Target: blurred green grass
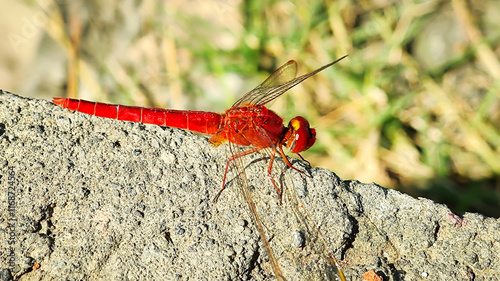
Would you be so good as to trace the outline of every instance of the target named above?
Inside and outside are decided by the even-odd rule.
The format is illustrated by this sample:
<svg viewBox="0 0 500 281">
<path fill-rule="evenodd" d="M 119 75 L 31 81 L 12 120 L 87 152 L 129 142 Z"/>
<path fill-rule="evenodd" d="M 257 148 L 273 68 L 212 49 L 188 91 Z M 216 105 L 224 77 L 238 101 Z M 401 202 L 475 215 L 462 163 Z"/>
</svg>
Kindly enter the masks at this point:
<svg viewBox="0 0 500 281">
<path fill-rule="evenodd" d="M 46 96 L 67 96 L 133 105 L 218 111 L 222 112 L 241 96 L 264 80 L 273 70 L 291 58 L 299 63 L 299 75 L 313 70 L 348 53 L 348 58 L 308 80 L 277 100 L 271 107 L 288 120 L 297 115 L 305 116 L 318 131 L 317 145 L 302 155 L 314 165 L 330 169 L 344 179 L 355 179 L 401 190 L 415 196 L 423 196 L 446 204 L 456 212 L 473 211 L 496 217 L 500 217 L 500 98 L 500 24 L 495 20 L 500 11 L 496 1 L 351 1 L 347 0 L 335 1 L 302 0 L 296 1 L 158 1 L 99 2 L 80 1 L 45 1 L 43 5 L 26 2 L 34 11 L 43 11 L 49 21 L 43 27 L 44 39 L 40 40 L 37 56 L 42 56 L 54 48 L 64 56 L 65 70 L 59 83 L 45 84 L 42 79 L 32 90 Z"/>
</svg>

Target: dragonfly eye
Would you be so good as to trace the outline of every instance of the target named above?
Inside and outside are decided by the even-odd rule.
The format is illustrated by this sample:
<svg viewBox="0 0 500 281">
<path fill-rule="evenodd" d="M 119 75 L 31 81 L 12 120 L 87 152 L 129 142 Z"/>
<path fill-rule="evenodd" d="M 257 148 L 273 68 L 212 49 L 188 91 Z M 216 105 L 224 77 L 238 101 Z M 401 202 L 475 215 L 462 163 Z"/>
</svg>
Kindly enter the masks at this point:
<svg viewBox="0 0 500 281">
<path fill-rule="evenodd" d="M 312 146 L 315 142 L 316 138 L 316 134 L 315 130 L 310 128 L 308 121 L 302 117 L 298 116 L 290 120 L 287 134 L 285 137 L 285 146 L 293 153 L 298 153 L 306 150 Z"/>
</svg>

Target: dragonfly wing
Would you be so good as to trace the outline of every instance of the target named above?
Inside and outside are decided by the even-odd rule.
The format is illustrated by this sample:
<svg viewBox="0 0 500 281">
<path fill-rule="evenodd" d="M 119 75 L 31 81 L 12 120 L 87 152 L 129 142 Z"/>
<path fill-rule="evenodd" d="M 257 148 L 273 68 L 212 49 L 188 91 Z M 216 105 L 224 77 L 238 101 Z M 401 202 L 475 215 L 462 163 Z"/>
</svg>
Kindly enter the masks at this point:
<svg viewBox="0 0 500 281">
<path fill-rule="evenodd" d="M 257 167 L 254 162 L 258 162 L 269 159 L 255 152 L 253 160 L 248 161 L 251 156 L 239 157 L 230 162 L 230 167 L 236 177 L 230 181 L 233 187 L 237 187 L 249 215 L 258 232 L 267 255 L 269 265 L 277 280 L 285 280 L 289 278 L 293 280 L 335 280 L 338 276 L 340 280 L 345 280 L 341 270 L 337 271 L 338 263 L 332 255 L 328 244 L 311 218 L 295 192 L 294 183 L 290 174 L 294 175 L 299 173 L 293 170 L 287 170 L 283 162 L 275 160 L 273 164 L 273 177 L 280 188 L 284 197 L 281 206 L 273 186 L 267 176 L 268 161 L 264 172 L 253 172 L 251 177 L 247 179 L 246 170 L 252 170 Z M 242 154 L 244 148 L 229 142 L 229 150 L 232 156 Z M 303 237 L 304 244 L 294 246 L 292 241 L 296 235 Z M 276 152 L 274 148 L 268 147 L 260 150 L 270 156 Z"/>
<path fill-rule="evenodd" d="M 339 263 L 335 257 L 327 241 L 308 212 L 305 206 L 297 194 L 294 184 L 296 180 L 292 180 L 291 172 L 295 178 L 299 174 L 290 169 L 288 172 L 283 171 L 282 184 L 283 199 L 284 209 L 293 214 L 299 228 L 299 232 L 303 237 L 304 242 L 303 251 L 298 251 L 295 260 L 297 266 L 315 268 L 310 272 L 306 272 L 311 275 L 309 280 L 346 280 Z"/>
<path fill-rule="evenodd" d="M 346 57 L 346 55 L 307 74 L 295 78 L 297 70 L 297 65 L 295 61 L 290 61 L 279 68 L 272 74 L 261 84 L 251 91 L 246 94 L 232 106 L 237 107 L 247 105 L 263 105 L 273 100 L 283 94 L 290 89 L 299 84 L 308 78 L 329 67 L 335 64 Z"/>
<path fill-rule="evenodd" d="M 265 230 L 256 207 L 256 202 L 253 198 L 245 171 L 242 157 L 239 157 L 230 162 L 230 168 L 234 171 L 235 177 L 232 181 L 238 188 L 242 198 L 247 207 L 247 211 L 254 225 L 257 229 L 261 238 L 262 243 L 264 246 L 272 270 L 277 280 L 282 281 L 286 281 L 270 244 Z M 241 147 L 231 142 L 229 144 L 229 150 L 232 155 L 236 155 L 241 154 Z"/>
<path fill-rule="evenodd" d="M 233 107 L 237 107 L 250 105 L 257 104 L 260 99 L 275 88 L 288 82 L 292 80 L 296 77 L 297 71 L 297 62 L 291 60 L 286 63 L 274 71 L 267 79 L 254 89 L 247 93 L 234 104 Z"/>
<path fill-rule="evenodd" d="M 292 60 L 288 61 L 288 62 L 281 66 L 277 69 L 263 82 L 259 85 L 260 87 L 264 88 L 268 88 L 278 86 L 283 84 L 292 80 L 296 77 L 297 71 L 297 65 L 296 61 Z"/>
<path fill-rule="evenodd" d="M 277 158 L 273 164 L 273 177 L 278 185 L 282 193 L 282 204 L 277 209 L 272 211 L 281 223 L 277 223 L 276 217 L 270 218 L 266 217 L 265 214 L 261 214 L 261 220 L 264 225 L 268 226 L 267 230 L 273 242 L 273 248 L 277 254 L 277 258 L 285 276 L 295 280 L 292 276 L 298 273 L 299 279 L 304 280 L 346 280 L 338 262 L 334 255 L 327 241 L 308 212 L 306 207 L 297 194 L 296 189 L 295 182 L 300 182 L 305 180 L 298 172 L 291 169 L 282 161 Z M 271 157 L 273 152 L 272 148 L 266 148 L 261 150 Z M 264 209 L 261 202 L 257 202 L 257 209 L 260 210 Z M 274 194 L 272 185 L 268 184 L 265 188 L 269 190 Z"/>
</svg>

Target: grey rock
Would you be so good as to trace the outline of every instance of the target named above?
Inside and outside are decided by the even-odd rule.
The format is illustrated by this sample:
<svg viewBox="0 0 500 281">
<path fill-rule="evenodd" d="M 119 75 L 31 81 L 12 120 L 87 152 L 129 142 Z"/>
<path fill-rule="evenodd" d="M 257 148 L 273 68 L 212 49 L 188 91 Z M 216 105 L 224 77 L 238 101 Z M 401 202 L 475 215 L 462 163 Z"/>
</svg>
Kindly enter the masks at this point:
<svg viewBox="0 0 500 281">
<path fill-rule="evenodd" d="M 38 280 L 265 280 L 274 279 L 262 242 L 242 201 L 238 187 L 231 180 L 217 203 L 211 201 L 220 188 L 227 157 L 223 146 L 215 148 L 209 145 L 206 138 L 176 129 L 104 119 L 68 111 L 43 100 L 27 99 L 0 90 L 0 192 L 2 199 L 0 218 L 0 273 L 1 279 Z M 284 275 L 290 280 L 327 279 L 330 271 L 315 262 L 315 255 L 331 248 L 348 280 L 361 280 L 364 273 L 372 270 L 384 280 L 500 280 L 500 220 L 471 213 L 455 215 L 445 206 L 423 198 L 416 198 L 372 184 L 341 180 L 331 171 L 318 168 L 310 169 L 311 179 L 289 169 L 280 174 L 288 183 L 285 187 L 295 186 L 300 189 L 285 194 L 298 194 L 303 205 L 307 209 L 306 220 L 315 224 L 326 241 L 326 245 L 310 239 L 302 224 L 298 224 L 289 197 L 280 205 L 273 188 L 266 177 L 267 161 L 258 161 L 263 155 L 255 154 L 245 159 L 246 171 L 262 222 Z M 297 233 L 304 234 L 305 239 L 297 241 Z M 232 170 L 228 175 L 229 180 L 235 175 Z M 36 262 L 41 268 L 32 269 Z M 300 168 L 300 161 L 292 161 Z"/>
</svg>

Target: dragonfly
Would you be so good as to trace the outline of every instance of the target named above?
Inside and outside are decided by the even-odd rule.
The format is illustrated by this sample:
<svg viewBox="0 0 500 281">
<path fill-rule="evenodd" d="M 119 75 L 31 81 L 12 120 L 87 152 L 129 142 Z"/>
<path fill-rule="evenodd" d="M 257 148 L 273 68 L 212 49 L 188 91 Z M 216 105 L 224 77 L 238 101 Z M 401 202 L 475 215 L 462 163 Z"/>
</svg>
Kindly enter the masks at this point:
<svg viewBox="0 0 500 281">
<path fill-rule="evenodd" d="M 292 118 L 286 127 L 282 117 L 266 107 L 267 104 L 310 77 L 344 59 L 346 55 L 338 59 L 302 76 L 296 77 L 297 71 L 297 63 L 292 59 L 277 69 L 262 83 L 244 95 L 222 114 L 218 113 L 202 111 L 180 110 L 120 105 L 89 101 L 78 99 L 57 97 L 53 98 L 53 103 L 67 109 L 80 112 L 99 117 L 184 129 L 210 135 L 209 143 L 215 146 L 228 142 L 230 146 L 230 155 L 226 164 L 221 188 L 212 201 L 217 202 L 226 185 L 226 177 L 230 166 L 238 171 L 236 179 L 244 199 L 249 208 L 250 215 L 259 232 L 275 276 L 279 280 L 286 280 L 281 270 L 270 246 L 263 226 L 259 218 L 248 184 L 241 161 L 242 157 L 261 151 L 266 152 L 269 156 L 269 162 L 267 168 L 267 175 L 276 191 L 279 201 L 282 201 L 282 191 L 276 183 L 272 175 L 273 165 L 278 152 L 287 166 L 301 174 L 306 173 L 294 167 L 283 150 L 283 146 L 291 153 L 297 154 L 301 159 L 308 162 L 299 154 L 313 146 L 316 140 L 316 132 L 305 118 L 300 116 Z M 328 260 L 336 269 L 341 280 L 346 280 L 337 261 L 332 255 Z M 308 228 L 315 233 L 319 232 L 314 225 L 309 224 Z M 292 200 L 297 208 L 301 207 L 294 197 Z M 250 148 L 245 150 L 240 149 L 241 146 Z M 302 220 L 308 215 L 301 215 Z"/>
</svg>

